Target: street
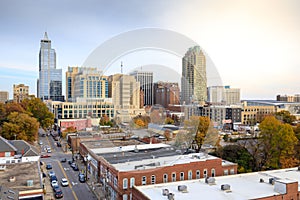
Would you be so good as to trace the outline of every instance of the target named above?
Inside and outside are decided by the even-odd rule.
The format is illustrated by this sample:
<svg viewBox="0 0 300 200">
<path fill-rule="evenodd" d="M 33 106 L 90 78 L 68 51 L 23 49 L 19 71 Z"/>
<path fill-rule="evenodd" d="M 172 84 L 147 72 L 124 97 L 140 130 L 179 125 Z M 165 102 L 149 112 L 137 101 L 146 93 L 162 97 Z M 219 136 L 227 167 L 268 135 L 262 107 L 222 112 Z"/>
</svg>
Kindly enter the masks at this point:
<svg viewBox="0 0 300 200">
<path fill-rule="evenodd" d="M 50 179 L 48 173 L 51 171 L 53 171 L 57 177 L 59 184 L 64 196 L 62 199 L 69 200 L 93 199 L 97 199 L 96 197 L 90 190 L 86 183 L 79 182 L 78 175 L 83 168 L 82 166 L 79 166 L 79 171 L 74 171 L 72 167 L 69 165 L 68 160 L 72 160 L 72 153 L 65 153 L 62 151 L 62 147 L 57 147 L 56 143 L 50 134 L 50 136 L 40 137 L 39 140 L 40 145 L 41 155 L 51 155 L 51 157 L 46 157 L 39 160 L 43 162 L 42 171 L 48 176 L 44 178 L 43 177 L 46 188 L 47 194 L 45 195 L 45 199 L 54 199 L 54 193 L 52 188 L 50 184 Z M 61 178 L 65 178 L 69 181 L 69 186 L 63 187 L 60 185 Z M 46 170 L 45 166 L 50 163 L 52 165 L 52 169 Z M 47 148 L 51 148 L 51 153 L 47 153 Z M 66 158 L 67 162 L 61 162 L 62 158 Z"/>
</svg>

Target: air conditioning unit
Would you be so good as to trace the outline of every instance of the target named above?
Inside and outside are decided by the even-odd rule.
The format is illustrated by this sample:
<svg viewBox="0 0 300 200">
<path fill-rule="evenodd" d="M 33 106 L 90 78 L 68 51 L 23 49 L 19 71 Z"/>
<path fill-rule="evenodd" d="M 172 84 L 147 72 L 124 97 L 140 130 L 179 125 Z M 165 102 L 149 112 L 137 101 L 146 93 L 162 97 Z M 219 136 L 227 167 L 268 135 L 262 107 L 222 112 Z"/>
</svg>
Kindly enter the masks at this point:
<svg viewBox="0 0 300 200">
<path fill-rule="evenodd" d="M 221 190 L 230 190 L 230 185 L 228 184 L 222 184 L 221 186 Z"/>
<path fill-rule="evenodd" d="M 213 177 L 206 177 L 205 182 L 205 183 L 210 184 L 210 185 L 215 184 L 215 178 Z"/>
<path fill-rule="evenodd" d="M 168 200 L 175 200 L 174 196 L 176 196 L 172 193 L 169 193 L 168 196 Z"/>
<path fill-rule="evenodd" d="M 162 189 L 162 194 L 163 196 L 167 196 L 169 194 L 169 190 L 167 189 Z"/>
<path fill-rule="evenodd" d="M 33 180 L 27 180 L 27 185 L 28 187 L 33 186 Z"/>
<path fill-rule="evenodd" d="M 183 192 L 187 192 L 187 186 L 185 185 L 178 185 L 178 191 Z"/>
</svg>

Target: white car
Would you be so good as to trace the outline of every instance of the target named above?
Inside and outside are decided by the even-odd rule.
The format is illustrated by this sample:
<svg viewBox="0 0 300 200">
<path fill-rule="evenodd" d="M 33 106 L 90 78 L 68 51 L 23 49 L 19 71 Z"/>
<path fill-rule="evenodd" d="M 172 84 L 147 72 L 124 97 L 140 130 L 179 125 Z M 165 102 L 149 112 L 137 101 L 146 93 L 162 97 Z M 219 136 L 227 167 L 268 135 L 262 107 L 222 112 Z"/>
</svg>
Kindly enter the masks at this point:
<svg viewBox="0 0 300 200">
<path fill-rule="evenodd" d="M 58 182 L 56 180 L 52 180 L 51 185 L 52 187 L 57 186 L 58 186 Z"/>
<path fill-rule="evenodd" d="M 51 171 L 48 173 L 49 177 L 55 176 L 55 172 Z"/>
<path fill-rule="evenodd" d="M 68 180 L 66 178 L 62 178 L 61 181 L 61 185 L 64 187 L 69 185 Z"/>
</svg>

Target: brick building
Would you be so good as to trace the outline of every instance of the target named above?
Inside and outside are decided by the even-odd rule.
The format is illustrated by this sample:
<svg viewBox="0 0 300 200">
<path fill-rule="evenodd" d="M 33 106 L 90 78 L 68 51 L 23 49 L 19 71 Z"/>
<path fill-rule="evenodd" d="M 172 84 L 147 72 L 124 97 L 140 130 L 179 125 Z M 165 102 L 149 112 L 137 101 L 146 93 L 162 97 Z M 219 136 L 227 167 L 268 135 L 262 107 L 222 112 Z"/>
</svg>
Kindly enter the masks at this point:
<svg viewBox="0 0 300 200">
<path fill-rule="evenodd" d="M 179 200 L 183 200 L 187 199 L 191 200 L 202 199 L 212 199 L 216 200 L 231 199 L 245 199 L 268 200 L 284 200 L 299 199 L 299 194 L 298 184 L 300 180 L 299 175 L 299 168 L 291 168 L 289 169 L 285 169 L 261 172 L 241 174 L 230 176 L 215 177 L 214 179 L 186 180 L 188 181 L 167 183 L 143 186 L 135 186 L 132 190 L 132 200 L 148 200 L 152 199 L 159 200 L 174 199 Z"/>
<path fill-rule="evenodd" d="M 80 154 L 88 160 L 88 168 L 91 175 L 101 183 L 108 199 L 123 199 L 123 200 L 132 198 L 132 186 L 148 185 L 171 182 L 198 179 L 205 177 L 212 177 L 232 174 L 236 174 L 237 170 L 237 164 L 232 163 L 210 155 L 202 153 L 198 153 L 183 155 L 181 151 L 173 149 L 170 145 L 164 144 L 128 144 L 127 146 L 113 145 L 112 143 L 111 147 L 107 147 L 109 142 L 103 143 L 98 143 L 98 147 L 89 148 L 87 144 L 84 142 L 80 144 Z M 106 145 L 101 148 L 101 144 Z"/>
</svg>

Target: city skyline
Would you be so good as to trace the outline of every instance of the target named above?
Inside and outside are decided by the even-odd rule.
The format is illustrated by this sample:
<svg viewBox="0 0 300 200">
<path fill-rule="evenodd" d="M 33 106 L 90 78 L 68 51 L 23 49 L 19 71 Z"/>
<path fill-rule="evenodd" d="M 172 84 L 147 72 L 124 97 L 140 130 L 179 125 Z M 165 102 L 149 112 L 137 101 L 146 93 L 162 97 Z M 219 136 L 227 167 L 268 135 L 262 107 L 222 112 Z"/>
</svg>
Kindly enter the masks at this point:
<svg viewBox="0 0 300 200">
<path fill-rule="evenodd" d="M 38 76 L 38 62 L 39 42 L 46 30 L 57 54 L 57 68 L 62 69 L 64 74 L 69 66 L 81 66 L 92 51 L 102 43 L 116 35 L 130 30 L 148 27 L 155 27 L 175 31 L 188 37 L 197 42 L 212 59 L 222 79 L 224 85 L 230 85 L 235 88 L 241 88 L 241 99 L 252 98 L 275 99 L 277 94 L 284 94 L 293 95 L 300 92 L 297 86 L 297 73 L 300 69 L 300 60 L 297 54 L 300 50 L 300 14 L 296 12 L 300 3 L 296 1 L 247 1 L 239 2 L 227 0 L 210 2 L 202 1 L 189 1 L 188 5 L 185 1 L 153 1 L 149 2 L 127 1 L 126 5 L 121 1 L 104 2 L 92 1 L 85 3 L 78 1 L 53 2 L 47 1 L 40 2 L 30 1 L 25 2 L 9 1 L 1 1 L 0 6 L 0 21 L 2 28 L 0 39 L 0 57 L 1 81 L 0 90 L 9 91 L 11 99 L 13 85 L 22 83 L 30 86 L 30 94 L 36 94 L 36 80 Z M 159 54 L 153 63 L 146 63 L 131 56 L 121 58 L 124 62 L 124 73 L 129 73 L 134 68 L 148 64 L 161 64 L 176 69 L 181 68 L 181 58 L 164 55 L 159 61 Z M 112 64 L 111 71 L 120 72 L 120 64 L 119 60 Z M 146 56 L 146 61 L 154 59 Z"/>
</svg>

